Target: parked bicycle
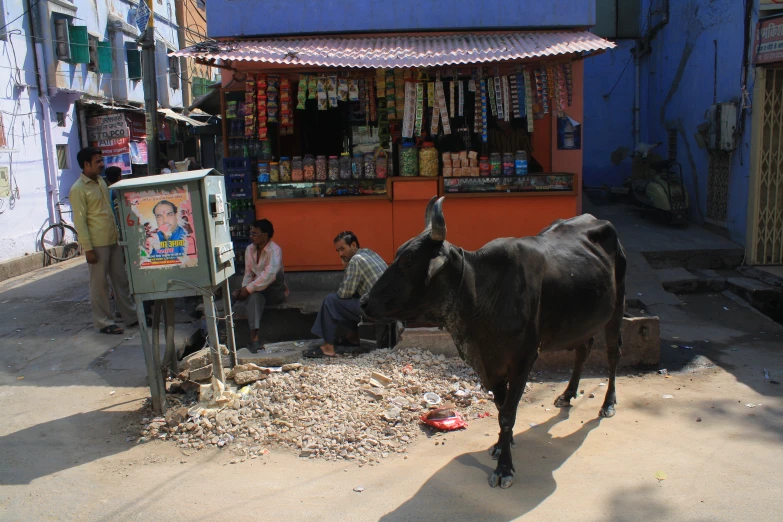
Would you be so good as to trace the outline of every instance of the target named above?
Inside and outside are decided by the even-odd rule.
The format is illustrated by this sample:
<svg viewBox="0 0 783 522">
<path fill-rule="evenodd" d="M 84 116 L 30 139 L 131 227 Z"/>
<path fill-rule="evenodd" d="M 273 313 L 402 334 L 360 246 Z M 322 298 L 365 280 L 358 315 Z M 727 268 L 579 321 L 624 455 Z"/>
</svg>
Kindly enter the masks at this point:
<svg viewBox="0 0 783 522">
<path fill-rule="evenodd" d="M 40 243 L 43 251 L 49 260 L 64 261 L 76 257 L 80 252 L 76 229 L 63 218 L 63 213 L 72 214 L 72 210 L 62 211 L 63 202 L 67 201 L 67 197 L 55 205 L 58 221 L 45 229 L 41 237 Z"/>
</svg>

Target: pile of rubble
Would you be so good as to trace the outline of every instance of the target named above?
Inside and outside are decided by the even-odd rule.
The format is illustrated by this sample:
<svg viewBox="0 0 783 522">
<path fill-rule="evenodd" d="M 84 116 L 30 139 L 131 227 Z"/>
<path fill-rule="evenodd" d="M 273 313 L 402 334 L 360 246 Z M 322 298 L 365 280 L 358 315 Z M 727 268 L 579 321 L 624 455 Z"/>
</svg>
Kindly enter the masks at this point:
<svg viewBox="0 0 783 522">
<path fill-rule="evenodd" d="M 158 438 L 173 441 L 184 449 L 202 449 L 210 446 L 223 447 L 229 445 L 240 455 L 251 458 L 267 452 L 271 444 L 293 449 L 302 457 L 357 461 L 361 464 L 373 464 L 393 453 L 404 453 L 406 445 L 422 434 L 419 418 L 435 402 L 453 404 L 468 421 L 495 408 L 490 395 L 483 391 L 474 372 L 460 360 L 413 349 L 379 350 L 353 358 L 320 361 L 306 364 L 295 363 L 278 368 L 264 368 L 253 365 L 239 365 L 228 373 L 226 388 L 214 376 L 209 384 L 198 384 L 198 390 L 186 395 L 182 406 L 171 408 L 165 417 L 144 422 L 143 439 Z M 169 403 L 178 402 L 177 395 L 169 395 Z"/>
</svg>

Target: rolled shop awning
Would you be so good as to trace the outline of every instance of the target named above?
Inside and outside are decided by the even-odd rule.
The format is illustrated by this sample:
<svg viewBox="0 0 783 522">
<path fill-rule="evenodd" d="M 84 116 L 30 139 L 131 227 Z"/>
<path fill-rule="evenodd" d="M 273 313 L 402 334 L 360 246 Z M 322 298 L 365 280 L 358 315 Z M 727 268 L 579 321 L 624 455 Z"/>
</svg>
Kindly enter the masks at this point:
<svg viewBox="0 0 783 522">
<path fill-rule="evenodd" d="M 285 37 L 250 39 L 232 42 L 214 42 L 202 43 L 171 53 L 170 56 L 187 57 L 208 61 L 243 61 L 294 66 L 306 66 L 362 68 L 429 67 L 540 58 L 599 51 L 614 48 L 615 44 L 584 30 L 557 30 L 478 33 L 337 37 Z"/>
</svg>

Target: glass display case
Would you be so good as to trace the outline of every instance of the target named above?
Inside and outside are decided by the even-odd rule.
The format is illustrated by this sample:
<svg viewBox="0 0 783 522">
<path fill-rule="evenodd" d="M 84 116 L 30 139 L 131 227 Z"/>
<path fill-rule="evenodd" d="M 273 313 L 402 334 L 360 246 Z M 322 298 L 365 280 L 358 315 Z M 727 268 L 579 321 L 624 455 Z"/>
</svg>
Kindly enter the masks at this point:
<svg viewBox="0 0 783 522">
<path fill-rule="evenodd" d="M 292 182 L 258 183 L 258 197 L 263 200 L 271 200 L 313 198 L 350 197 L 367 196 L 387 197 L 387 183 L 385 179 L 361 179 L 357 180 L 334 180 L 311 182 Z"/>
<path fill-rule="evenodd" d="M 573 180 L 573 174 L 565 173 L 549 173 L 545 174 L 529 174 L 522 176 L 498 177 L 473 177 L 443 178 L 443 194 L 486 194 L 542 192 L 561 192 L 573 193 L 574 189 Z"/>
</svg>

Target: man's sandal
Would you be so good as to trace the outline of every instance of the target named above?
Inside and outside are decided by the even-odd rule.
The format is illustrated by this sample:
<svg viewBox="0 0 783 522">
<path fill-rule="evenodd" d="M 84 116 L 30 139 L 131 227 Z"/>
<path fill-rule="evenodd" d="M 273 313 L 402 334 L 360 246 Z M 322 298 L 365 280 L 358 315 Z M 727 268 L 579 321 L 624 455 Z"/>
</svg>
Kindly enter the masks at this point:
<svg viewBox="0 0 783 522">
<path fill-rule="evenodd" d="M 328 354 L 324 353 L 321 346 L 316 346 L 304 352 L 303 356 L 307 358 L 334 358 L 338 356 L 336 355 Z"/>
<path fill-rule="evenodd" d="M 118 335 L 123 334 L 125 330 L 121 328 L 116 325 L 110 325 L 108 326 L 103 328 L 99 330 L 101 334 Z"/>
</svg>

